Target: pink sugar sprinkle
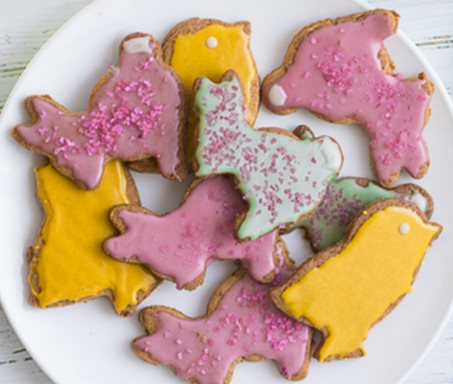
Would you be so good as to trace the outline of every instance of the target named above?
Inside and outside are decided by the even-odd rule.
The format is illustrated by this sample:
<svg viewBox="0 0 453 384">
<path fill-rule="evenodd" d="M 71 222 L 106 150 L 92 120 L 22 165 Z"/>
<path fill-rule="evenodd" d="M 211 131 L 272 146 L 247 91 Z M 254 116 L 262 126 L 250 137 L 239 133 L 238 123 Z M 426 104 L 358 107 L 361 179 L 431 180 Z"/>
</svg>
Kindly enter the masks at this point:
<svg viewBox="0 0 453 384">
<path fill-rule="evenodd" d="M 79 132 L 89 140 L 83 147 L 89 156 L 98 154 L 101 151 L 108 153 L 116 150 L 119 138 L 127 133 L 129 141 L 144 139 L 160 127 L 160 120 L 167 106 L 153 102 L 154 92 L 151 82 L 147 78 L 142 78 L 137 81 L 119 81 L 116 86 L 113 92 L 109 91 L 107 94 L 109 98 L 118 100 L 117 103 L 106 104 L 101 102 L 88 113 L 79 115 L 78 121 L 81 126 Z M 141 104 L 133 106 L 128 99 L 132 96 L 136 96 L 139 100 Z"/>
<path fill-rule="evenodd" d="M 56 155 L 63 154 L 63 155 L 66 159 L 69 154 L 79 153 L 80 149 L 80 147 L 73 141 L 66 137 L 62 136 L 57 140 L 57 146 L 54 151 L 55 156 Z"/>
<path fill-rule="evenodd" d="M 40 136 L 41 134 L 41 136 L 46 134 L 49 133 L 49 128 L 44 126 L 37 128 L 37 131 Z"/>
</svg>

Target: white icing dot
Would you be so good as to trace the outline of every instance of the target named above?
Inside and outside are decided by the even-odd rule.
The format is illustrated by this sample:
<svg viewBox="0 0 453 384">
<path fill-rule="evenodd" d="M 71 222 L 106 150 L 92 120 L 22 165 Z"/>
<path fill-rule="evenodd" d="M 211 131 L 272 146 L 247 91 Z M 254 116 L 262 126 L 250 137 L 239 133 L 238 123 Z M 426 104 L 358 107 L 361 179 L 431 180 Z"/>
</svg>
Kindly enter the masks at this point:
<svg viewBox="0 0 453 384">
<path fill-rule="evenodd" d="M 268 96 L 270 103 L 274 105 L 275 106 L 283 106 L 287 98 L 287 94 L 286 93 L 282 87 L 276 84 L 274 84 L 271 88 L 269 92 Z"/>
<path fill-rule="evenodd" d="M 329 137 L 324 137 L 320 144 L 320 150 L 324 157 L 326 162 L 325 167 L 331 170 L 338 172 L 342 165 L 342 154 L 338 144 L 334 140 Z"/>
<path fill-rule="evenodd" d="M 139 37 L 133 38 L 124 42 L 123 46 L 125 51 L 130 54 L 141 53 L 151 53 L 150 40 L 149 36 L 141 36 L 143 37 Z"/>
<path fill-rule="evenodd" d="M 414 191 L 411 196 L 410 195 L 409 201 L 415 204 L 421 211 L 426 212 L 428 209 L 428 203 L 426 198 L 418 191 Z"/>
<path fill-rule="evenodd" d="M 400 234 L 405 235 L 409 233 L 410 229 L 410 225 L 407 223 L 402 223 L 399 228 L 399 230 Z"/>
<path fill-rule="evenodd" d="M 215 37 L 211 36 L 206 39 L 206 45 L 207 47 L 212 49 L 217 47 L 218 43 L 218 41 Z"/>
</svg>

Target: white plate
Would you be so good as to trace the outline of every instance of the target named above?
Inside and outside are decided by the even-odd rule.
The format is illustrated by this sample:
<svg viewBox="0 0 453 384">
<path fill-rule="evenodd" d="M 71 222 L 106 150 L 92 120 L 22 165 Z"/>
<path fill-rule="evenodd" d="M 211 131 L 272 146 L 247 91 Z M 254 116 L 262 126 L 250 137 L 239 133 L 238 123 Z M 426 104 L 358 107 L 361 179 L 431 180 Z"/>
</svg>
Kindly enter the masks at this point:
<svg viewBox="0 0 453 384">
<path fill-rule="evenodd" d="M 34 181 L 32 176 L 33 156 L 14 142 L 10 134 L 13 126 L 27 119 L 21 103 L 26 95 L 48 93 L 72 110 L 83 110 L 91 88 L 110 63 L 117 61 L 117 46 L 124 35 L 137 31 L 149 32 L 161 40 L 174 24 L 192 16 L 214 17 L 229 21 L 245 19 L 252 22 L 252 47 L 261 77 L 279 64 L 291 36 L 305 24 L 326 17 L 343 15 L 362 10 L 367 7 L 352 0 L 281 1 L 261 0 L 229 0 L 227 8 L 220 2 L 204 0 L 126 1 L 99 0 L 81 12 L 62 28 L 41 50 L 19 80 L 4 109 L 0 125 L 1 224 L 0 229 L 0 291 L 3 307 L 18 336 L 36 361 L 55 382 L 69 384 L 144 382 L 165 383 L 180 382 L 168 369 L 147 364 L 134 355 L 129 346 L 130 340 L 143 332 L 136 318 L 126 319 L 115 316 L 107 299 L 97 299 L 88 303 L 44 311 L 33 308 L 27 303 L 27 295 L 25 249 L 32 242 L 40 223 L 41 213 L 34 195 Z M 444 232 L 428 254 L 413 291 L 392 314 L 372 330 L 365 344 L 368 354 L 365 358 L 324 364 L 312 362 L 306 383 L 393 383 L 402 379 L 425 353 L 446 320 L 453 295 L 453 258 L 451 254 L 453 247 L 453 205 L 450 201 L 453 184 L 450 167 L 453 162 L 453 116 L 446 92 L 431 68 L 405 37 L 400 34 L 385 42 L 400 71 L 407 77 L 425 69 L 436 84 L 437 90 L 432 102 L 433 114 L 425 135 L 431 154 L 431 170 L 420 183 L 431 192 L 436 203 L 434 219 L 445 226 Z M 339 140 L 346 155 L 342 175 L 371 176 L 368 161 L 367 138 L 358 128 L 327 124 L 303 112 L 284 117 L 276 116 L 262 110 L 256 126 L 279 126 L 291 128 L 301 123 L 309 124 L 319 134 L 330 134 Z M 233 269 L 223 262 L 210 267 L 205 285 L 194 293 L 177 292 L 169 282 L 163 285 L 140 306 L 161 303 L 173 306 L 192 316 L 203 314 L 211 291 Z M 155 175 L 141 175 L 137 177 L 144 206 L 162 212 L 175 208 L 184 188 Z M 285 381 L 270 362 L 239 364 L 234 375 L 234 383 L 281 383 Z M 297 232 L 290 236 L 292 256 L 300 262 L 307 250 Z M 406 176 L 400 182 L 410 181 Z"/>
</svg>

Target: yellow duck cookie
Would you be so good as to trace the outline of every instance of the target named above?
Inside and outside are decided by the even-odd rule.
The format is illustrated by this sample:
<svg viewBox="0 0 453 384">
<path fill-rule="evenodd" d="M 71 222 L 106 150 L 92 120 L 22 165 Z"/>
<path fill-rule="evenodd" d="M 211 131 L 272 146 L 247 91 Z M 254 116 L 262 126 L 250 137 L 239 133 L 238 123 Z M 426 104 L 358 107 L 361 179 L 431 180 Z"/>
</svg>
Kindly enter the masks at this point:
<svg viewBox="0 0 453 384">
<path fill-rule="evenodd" d="M 45 218 L 34 245 L 29 252 L 29 261 L 30 265 L 29 282 L 31 289 L 30 301 L 33 305 L 43 308 L 66 305 L 100 296 L 107 296 L 113 303 L 117 313 L 123 315 L 131 315 L 139 303 L 158 285 L 159 281 L 143 267 L 119 262 L 111 258 L 103 251 L 102 242 L 116 233 L 109 220 L 109 212 L 112 207 L 119 204 L 139 203 L 138 194 L 132 179 L 119 161 L 113 161 L 106 166 L 102 181 L 97 189 L 90 191 L 80 189 L 74 182 L 63 176 L 50 165 L 35 169 L 38 196 L 44 210 Z"/>
<path fill-rule="evenodd" d="M 226 23 L 218 20 L 193 18 L 176 25 L 168 34 L 163 44 L 164 60 L 171 65 L 180 77 L 187 92 L 191 94 L 194 81 L 199 77 L 206 77 L 215 82 L 219 82 L 224 73 L 231 69 L 236 72 L 242 84 L 246 109 L 246 121 L 253 126 L 258 112 L 259 104 L 259 78 L 254 59 L 249 47 L 251 30 L 249 22 Z M 188 156 L 190 160 L 193 153 L 192 148 L 194 117 L 191 113 L 190 119 Z"/>
<path fill-rule="evenodd" d="M 325 338 L 317 353 L 318 360 L 322 361 L 363 356 L 365 352 L 362 343 L 367 337 L 369 329 L 389 313 L 412 288 L 412 284 L 427 248 L 441 232 L 441 226 L 428 222 L 423 213 L 411 204 L 394 199 L 389 199 L 369 205 L 356 220 L 345 240 L 317 254 L 305 262 L 286 283 L 273 289 L 271 296 L 276 305 L 287 314 L 321 331 Z"/>
</svg>

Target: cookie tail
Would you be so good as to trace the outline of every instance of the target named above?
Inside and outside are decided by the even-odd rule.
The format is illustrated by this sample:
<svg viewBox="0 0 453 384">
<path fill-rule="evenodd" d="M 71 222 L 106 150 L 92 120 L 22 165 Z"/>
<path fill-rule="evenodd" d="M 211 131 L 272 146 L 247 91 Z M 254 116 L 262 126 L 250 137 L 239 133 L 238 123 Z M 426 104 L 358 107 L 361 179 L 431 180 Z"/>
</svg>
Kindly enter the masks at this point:
<svg viewBox="0 0 453 384">
<path fill-rule="evenodd" d="M 49 96 L 30 96 L 25 101 L 25 107 L 33 121 L 31 124 L 25 124 L 15 127 L 14 131 L 14 135 L 17 140 L 25 146 L 32 147 L 44 147 L 43 143 L 48 145 L 57 134 L 56 129 L 56 120 L 60 120 L 60 116 L 65 114 L 66 110 Z"/>
<path fill-rule="evenodd" d="M 371 153 L 376 173 L 381 184 L 387 187 L 391 187 L 397 182 L 400 173 L 402 169 L 406 169 L 411 176 L 415 178 L 422 178 L 427 171 L 429 166 L 429 158 L 426 145 L 422 138 L 409 138 L 404 143 L 400 140 L 398 135 L 390 139 L 382 140 L 374 140 L 370 142 Z"/>
<path fill-rule="evenodd" d="M 154 306 L 143 309 L 140 313 L 139 318 L 149 336 L 140 337 L 134 340 L 132 344 L 134 350 L 147 360 L 155 363 L 168 365 L 171 359 L 174 358 L 176 367 L 179 360 L 178 355 L 182 347 L 182 342 L 187 332 L 185 326 L 188 321 L 184 315 L 175 310 L 161 306 Z"/>
<path fill-rule="evenodd" d="M 324 362 L 338 359 L 342 359 L 358 357 L 364 356 L 366 352 L 362 345 L 362 340 L 354 340 L 350 339 L 347 346 L 344 345 L 344 340 L 334 334 L 327 336 L 317 353 L 317 357 L 319 361 Z"/>
<path fill-rule="evenodd" d="M 86 151 L 87 138 L 78 134 L 81 124 L 81 115 L 71 113 L 48 96 L 32 96 L 27 99 L 25 103 L 26 108 L 33 120 L 31 124 L 18 125 L 14 130 L 14 136 L 24 147 L 47 156 L 51 159 L 54 166 L 63 174 L 74 179 L 88 189 L 95 189 L 102 178 L 105 156 L 97 150 L 90 148 L 91 152 L 88 156 Z"/>
<path fill-rule="evenodd" d="M 140 320 L 150 335 L 135 339 L 132 344 L 134 350 L 142 359 L 155 364 L 160 364 L 171 367 L 180 378 L 193 382 L 204 384 L 222 382 L 226 375 L 223 362 L 220 362 L 210 355 L 210 345 L 204 336 L 205 330 L 203 324 L 187 318 L 180 312 L 166 307 L 150 307 L 143 310 L 140 314 Z"/>
</svg>

